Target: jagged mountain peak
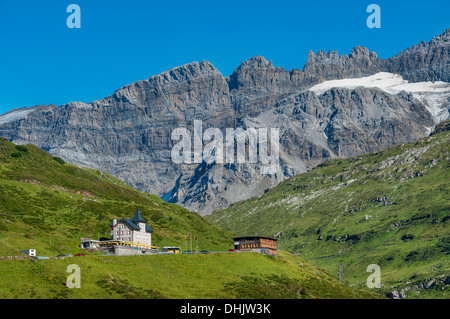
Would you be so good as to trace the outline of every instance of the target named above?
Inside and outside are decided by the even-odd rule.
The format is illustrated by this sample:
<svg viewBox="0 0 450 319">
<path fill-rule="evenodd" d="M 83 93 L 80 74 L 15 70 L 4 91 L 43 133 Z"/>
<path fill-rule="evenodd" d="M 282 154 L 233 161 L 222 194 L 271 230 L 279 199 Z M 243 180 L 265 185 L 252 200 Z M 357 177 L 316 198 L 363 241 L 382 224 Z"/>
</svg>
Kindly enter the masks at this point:
<svg viewBox="0 0 450 319">
<path fill-rule="evenodd" d="M 274 68 L 273 63 L 262 56 L 254 56 L 240 64 L 227 79 L 229 85 L 230 91 L 239 87 L 242 87 L 244 83 L 252 82 L 253 86 L 259 87 L 262 85 L 259 81 L 264 81 L 265 76 L 268 74 L 271 74 L 279 70 Z"/>
<path fill-rule="evenodd" d="M 125 88 L 138 85 L 144 82 L 158 82 L 162 84 L 175 81 L 182 81 L 210 74 L 220 74 L 220 71 L 213 66 L 209 61 L 204 60 L 200 62 L 196 61 L 184 64 L 180 66 L 174 67 L 151 77 L 145 80 L 137 81 L 118 89 L 115 93 Z"/>
<path fill-rule="evenodd" d="M 367 58 L 373 59 L 377 58 L 377 54 L 373 51 L 369 51 L 366 47 L 362 46 L 355 46 L 351 51 L 349 55 L 343 54 L 344 55 L 339 55 L 338 51 L 335 50 L 326 52 L 327 51 L 320 50 L 316 53 L 310 50 L 308 54 L 308 58 L 307 62 L 305 66 L 312 63 L 337 62 L 350 59 L 357 59 L 366 57 Z"/>
<path fill-rule="evenodd" d="M 274 69 L 273 63 L 272 62 L 267 60 L 265 57 L 261 56 L 257 56 L 251 57 L 251 58 L 241 63 L 242 64 L 238 67 L 239 68 L 261 69 L 261 68 L 265 69 L 269 68 L 270 69 Z"/>
<path fill-rule="evenodd" d="M 439 81 L 450 82 L 450 64 L 448 63 L 450 55 L 450 29 L 447 29 L 442 33 L 434 37 L 428 42 L 423 41 L 401 52 L 397 55 L 387 60 L 386 69 L 389 72 L 394 72 L 400 74 L 406 79 L 413 82 L 430 81 Z"/>
<path fill-rule="evenodd" d="M 367 50 L 369 49 L 363 46 L 355 46 L 351 51 L 349 55 L 349 58 L 368 58 L 372 59 L 377 58 L 377 54 L 374 52 Z"/>
<path fill-rule="evenodd" d="M 311 60 L 323 58 L 332 58 L 339 57 L 338 51 L 335 50 L 326 52 L 326 51 L 321 50 L 317 51 L 317 55 L 314 51 L 310 50 L 308 53 L 308 60 Z"/>
<path fill-rule="evenodd" d="M 436 43 L 439 42 L 445 43 L 450 42 L 450 28 L 448 29 L 447 29 L 442 33 L 433 38 L 430 42 Z"/>
<path fill-rule="evenodd" d="M 446 29 L 443 33 L 439 34 L 431 39 L 431 40 L 427 42 L 423 40 L 419 43 L 399 53 L 399 55 L 412 53 L 419 52 L 427 52 L 432 49 L 434 48 L 445 47 L 450 45 L 450 28 Z"/>
<path fill-rule="evenodd" d="M 155 88 L 186 86 L 187 85 L 192 85 L 192 82 L 201 82 L 208 83 L 213 78 L 219 79 L 219 82 L 222 81 L 224 86 L 226 83 L 225 77 L 208 61 L 205 60 L 200 62 L 196 61 L 185 64 L 162 72 L 147 79 L 134 82 L 118 89 L 110 96 L 103 99 L 99 102 L 107 105 L 111 104 L 111 100 L 142 104 L 147 104 L 149 100 L 155 98 L 155 90 L 159 91 Z"/>
<path fill-rule="evenodd" d="M 329 79 L 337 79 L 351 77 L 357 77 L 376 73 L 379 68 L 378 64 L 380 60 L 375 52 L 369 51 L 365 46 L 356 46 L 351 51 L 349 55 L 339 55 L 337 51 L 331 51 L 327 52 L 320 50 L 316 53 L 309 50 L 308 59 L 304 66 L 303 71 L 317 77 L 319 81 Z"/>
<path fill-rule="evenodd" d="M 207 75 L 212 73 L 217 74 L 221 73 L 208 61 L 205 60 L 200 62 L 196 61 L 172 68 L 157 75 L 150 77 L 149 81 L 156 79 L 163 81 L 163 82 L 180 81 L 200 76 Z"/>
</svg>

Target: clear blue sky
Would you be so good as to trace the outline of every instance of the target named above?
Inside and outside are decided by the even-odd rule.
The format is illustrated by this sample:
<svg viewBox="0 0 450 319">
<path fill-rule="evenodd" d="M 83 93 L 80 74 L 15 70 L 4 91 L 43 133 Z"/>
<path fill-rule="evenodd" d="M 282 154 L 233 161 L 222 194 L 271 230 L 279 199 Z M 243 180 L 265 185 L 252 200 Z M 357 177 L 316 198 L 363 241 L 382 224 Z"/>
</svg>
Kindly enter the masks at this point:
<svg viewBox="0 0 450 319">
<path fill-rule="evenodd" d="M 335 1 L 301 1 L 297 0 L 255 1 L 221 1 L 209 0 L 205 1 L 187 0 L 172 1 L 130 0 L 126 1 L 104 0 L 0 0 L 0 114 L 14 108 L 42 104 L 54 104 L 59 105 L 72 101 L 90 102 L 105 97 L 124 85 L 147 78 L 170 68 L 194 61 L 208 60 L 227 77 L 242 61 L 256 55 L 263 55 L 275 65 L 289 70 L 293 68 L 302 69 L 309 50 L 336 50 L 341 54 L 348 54 L 355 45 L 363 45 L 374 51 L 382 58 L 388 58 L 423 40 L 427 41 L 450 27 L 450 0 L 414 1 L 373 0 Z M 381 29 L 369 29 L 366 25 L 366 8 L 371 2 L 381 6 Z M 81 7 L 81 29 L 69 29 L 66 24 L 67 14 L 66 9 L 73 2 Z"/>
</svg>

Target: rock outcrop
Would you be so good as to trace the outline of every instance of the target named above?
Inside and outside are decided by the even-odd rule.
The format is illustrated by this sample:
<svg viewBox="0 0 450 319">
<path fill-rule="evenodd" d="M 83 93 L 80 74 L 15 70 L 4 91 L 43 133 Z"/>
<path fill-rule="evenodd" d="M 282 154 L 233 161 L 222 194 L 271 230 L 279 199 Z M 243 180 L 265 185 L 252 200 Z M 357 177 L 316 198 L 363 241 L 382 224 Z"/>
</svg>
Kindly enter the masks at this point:
<svg viewBox="0 0 450 319">
<path fill-rule="evenodd" d="M 400 287 L 387 293 L 386 292 L 386 297 L 392 299 L 403 299 L 407 298 L 410 293 L 419 294 L 425 290 L 444 290 L 450 288 L 450 276 L 446 275 L 442 275 L 436 278 L 431 278 L 419 281 L 413 284 L 409 282 L 406 286 Z"/>
</svg>

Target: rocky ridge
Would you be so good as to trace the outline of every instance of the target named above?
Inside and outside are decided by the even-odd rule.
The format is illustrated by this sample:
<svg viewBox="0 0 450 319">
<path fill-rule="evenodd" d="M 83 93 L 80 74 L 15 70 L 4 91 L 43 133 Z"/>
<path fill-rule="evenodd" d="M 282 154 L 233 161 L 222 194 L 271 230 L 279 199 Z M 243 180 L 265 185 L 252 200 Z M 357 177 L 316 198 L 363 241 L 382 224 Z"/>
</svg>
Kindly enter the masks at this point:
<svg viewBox="0 0 450 319">
<path fill-rule="evenodd" d="M 328 80 L 362 77 L 380 72 L 397 73 L 410 82 L 431 81 L 450 82 L 449 30 L 427 42 L 422 42 L 387 60 L 379 59 L 376 54 L 361 46 L 356 47 L 347 55 L 340 55 L 336 52 L 310 52 L 303 70 L 283 70 L 259 55 L 244 62 L 229 76 L 225 78 L 209 61 L 193 62 L 123 87 L 103 99 L 89 103 L 75 102 L 59 106 L 51 105 L 10 111 L 0 117 L 0 135 L 17 144 L 31 143 L 71 163 L 103 170 L 146 192 L 150 192 L 202 214 L 208 214 L 218 208 L 224 208 L 237 201 L 260 195 L 286 178 L 307 170 L 331 158 L 358 155 L 414 140 L 427 135 L 436 123 L 425 104 L 409 93 L 390 94 L 376 88 L 332 88 L 320 96 L 307 89 Z M 271 175 L 260 175 L 260 164 L 176 164 L 171 161 L 170 152 L 176 142 L 170 138 L 174 128 L 185 127 L 192 130 L 193 120 L 202 120 L 204 129 L 215 126 L 224 132 L 226 128 L 275 127 L 280 128 L 280 171 Z"/>
</svg>

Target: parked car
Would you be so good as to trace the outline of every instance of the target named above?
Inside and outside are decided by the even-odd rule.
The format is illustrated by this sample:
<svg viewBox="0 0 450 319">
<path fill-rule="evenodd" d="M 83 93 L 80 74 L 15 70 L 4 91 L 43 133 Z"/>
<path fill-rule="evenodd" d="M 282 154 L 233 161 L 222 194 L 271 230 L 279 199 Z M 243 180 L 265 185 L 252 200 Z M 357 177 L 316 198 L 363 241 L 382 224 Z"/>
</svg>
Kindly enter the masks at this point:
<svg viewBox="0 0 450 319">
<path fill-rule="evenodd" d="M 75 254 L 77 255 L 73 255 L 79 257 L 86 256 L 83 254 Z"/>
<path fill-rule="evenodd" d="M 236 250 L 234 249 L 229 249 L 228 252 L 236 252 Z"/>
<path fill-rule="evenodd" d="M 200 253 L 205 254 L 211 253 L 210 252 L 206 250 L 202 250 L 201 252 L 200 250 Z"/>
</svg>

